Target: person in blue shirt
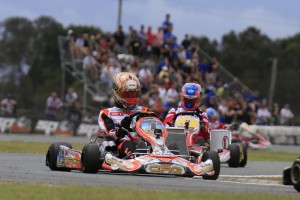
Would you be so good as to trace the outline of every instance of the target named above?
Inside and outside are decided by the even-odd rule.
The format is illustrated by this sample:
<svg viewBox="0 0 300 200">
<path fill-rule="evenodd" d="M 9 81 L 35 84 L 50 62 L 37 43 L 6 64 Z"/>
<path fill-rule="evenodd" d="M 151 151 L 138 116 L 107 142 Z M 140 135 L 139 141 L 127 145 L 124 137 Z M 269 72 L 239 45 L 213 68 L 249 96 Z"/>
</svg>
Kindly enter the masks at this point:
<svg viewBox="0 0 300 200">
<path fill-rule="evenodd" d="M 164 37 L 171 33 L 170 29 L 171 30 L 173 25 L 170 21 L 170 14 L 166 14 L 166 18 L 164 22 L 162 24 L 163 31 Z"/>
<path fill-rule="evenodd" d="M 180 47 L 178 43 L 177 42 L 177 37 L 174 37 L 172 40 L 172 45 L 171 43 L 172 49 L 172 57 L 173 59 L 177 59 L 178 57 L 178 52 Z"/>
</svg>

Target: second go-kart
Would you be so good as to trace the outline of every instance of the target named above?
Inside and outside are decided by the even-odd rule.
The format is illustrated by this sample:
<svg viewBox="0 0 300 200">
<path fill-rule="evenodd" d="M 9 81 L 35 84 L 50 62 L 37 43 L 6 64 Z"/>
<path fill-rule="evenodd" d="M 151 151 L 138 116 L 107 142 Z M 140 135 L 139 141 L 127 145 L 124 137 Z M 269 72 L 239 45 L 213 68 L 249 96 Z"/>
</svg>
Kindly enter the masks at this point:
<svg viewBox="0 0 300 200">
<path fill-rule="evenodd" d="M 199 133 L 200 129 L 200 122 L 202 118 L 199 112 L 195 111 L 190 111 L 186 112 L 177 113 L 174 117 L 174 122 L 175 127 L 183 129 L 185 136 L 186 143 L 188 155 L 196 158 L 197 162 L 201 162 L 206 151 L 213 151 L 217 152 L 220 158 L 220 163 L 228 163 L 229 167 L 234 167 L 232 168 L 241 167 L 245 167 L 247 163 L 247 145 L 244 143 L 231 143 L 232 136 L 230 130 L 220 130 L 222 129 L 214 130 L 210 130 L 210 139 L 208 144 L 202 140 L 196 143 L 194 143 L 193 137 Z"/>
<path fill-rule="evenodd" d="M 133 152 L 134 158 L 118 158 L 118 150 L 116 144 L 112 141 L 107 140 L 99 135 L 92 139 L 90 143 L 84 146 L 83 151 L 73 150 L 71 145 L 66 143 L 55 143 L 50 146 L 46 156 L 46 165 L 52 170 L 61 170 L 65 171 L 76 170 L 81 170 L 85 173 L 96 173 L 100 170 L 105 170 L 117 172 L 142 173 L 151 174 L 167 174 L 171 175 L 192 177 L 193 176 L 201 176 L 205 179 L 214 180 L 218 178 L 220 170 L 220 162 L 218 154 L 216 152 L 208 151 L 204 152 L 202 158 L 202 162 L 195 162 L 188 156 L 175 155 L 176 149 L 170 151 L 165 142 L 168 135 L 167 130 L 155 113 L 151 112 L 138 112 L 129 116 L 129 120 L 131 121 L 133 131 L 140 137 L 135 154 Z M 120 127 L 125 131 L 128 137 L 132 137 L 130 132 L 127 129 Z"/>
</svg>

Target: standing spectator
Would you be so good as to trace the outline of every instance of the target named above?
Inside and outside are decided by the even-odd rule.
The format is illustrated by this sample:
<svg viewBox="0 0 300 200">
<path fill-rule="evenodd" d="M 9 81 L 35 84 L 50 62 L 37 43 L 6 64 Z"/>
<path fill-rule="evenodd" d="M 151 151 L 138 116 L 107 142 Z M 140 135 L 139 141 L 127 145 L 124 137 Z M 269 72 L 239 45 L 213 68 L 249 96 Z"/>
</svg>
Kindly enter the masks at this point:
<svg viewBox="0 0 300 200">
<path fill-rule="evenodd" d="M 86 77 L 93 81 L 97 80 L 99 76 L 99 73 L 97 65 L 98 63 L 96 59 L 94 58 L 90 49 L 88 49 L 88 55 L 85 56 L 83 60 L 83 70 L 85 71 Z"/>
<path fill-rule="evenodd" d="M 2 112 L 4 116 L 14 116 L 16 113 L 16 108 L 17 104 L 16 100 L 13 99 L 11 94 L 7 94 L 7 95 L 1 102 L 1 112 Z"/>
<path fill-rule="evenodd" d="M 75 113 L 76 115 L 77 113 L 77 104 L 76 106 L 78 98 L 77 94 L 74 90 L 73 88 L 69 88 L 67 93 L 65 97 L 66 106 L 67 110 L 67 119 L 70 120 L 71 120 L 71 115 Z"/>
<path fill-rule="evenodd" d="M 167 36 L 167 35 L 171 34 L 170 30 L 172 30 L 173 25 L 170 21 L 170 14 L 166 14 L 165 20 L 162 24 L 163 31 L 164 37 L 165 39 Z"/>
<path fill-rule="evenodd" d="M 119 46 L 119 53 L 125 53 L 125 35 L 123 31 L 121 24 L 118 28 L 118 29 L 114 34 L 113 36 Z"/>
<path fill-rule="evenodd" d="M 294 114 L 293 113 L 290 109 L 289 104 L 285 104 L 283 108 L 280 111 L 280 124 L 283 125 L 291 125 L 291 120 L 294 118 Z"/>
<path fill-rule="evenodd" d="M 173 37 L 172 40 L 171 47 L 172 45 L 172 59 L 178 59 L 179 57 L 179 49 L 180 47 L 178 43 L 177 42 L 177 37 Z"/>
<path fill-rule="evenodd" d="M 155 36 L 152 32 L 152 27 L 150 26 L 149 25 L 147 31 L 146 35 L 147 33 L 146 48 L 145 46 L 146 50 L 147 55 L 146 53 L 147 57 L 148 56 L 152 54 L 152 45 L 155 38 Z"/>
<path fill-rule="evenodd" d="M 272 125 L 277 125 L 279 124 L 280 112 L 280 107 L 278 103 L 274 103 L 272 109 Z"/>
<path fill-rule="evenodd" d="M 45 112 L 46 116 L 46 119 L 51 120 L 56 120 L 57 112 L 63 105 L 63 102 L 57 97 L 57 93 L 56 92 L 52 92 L 50 96 L 47 99 L 46 104 L 46 108 Z"/>
<path fill-rule="evenodd" d="M 160 48 L 163 42 L 163 35 L 162 28 L 160 27 L 158 27 L 158 29 L 157 33 L 154 34 L 154 39 L 153 39 L 151 44 L 152 46 L 154 56 L 159 57 L 160 57 L 161 51 L 160 53 Z"/>
<path fill-rule="evenodd" d="M 144 25 L 141 25 L 140 30 L 138 34 L 138 37 L 141 43 L 141 56 L 144 56 L 146 51 L 146 49 L 147 35 L 144 29 Z"/>
<path fill-rule="evenodd" d="M 170 59 L 172 55 L 172 43 L 171 38 L 166 38 L 166 39 L 161 48 L 161 52 L 164 58 L 165 57 L 166 57 Z"/>
<path fill-rule="evenodd" d="M 186 49 L 191 46 L 191 41 L 188 34 L 185 34 L 185 38 L 184 39 L 181 43 L 181 44 L 184 48 L 185 49 Z"/>
<path fill-rule="evenodd" d="M 138 37 L 136 33 L 136 31 L 133 31 L 132 37 L 130 42 L 129 45 L 130 53 L 135 56 L 139 56 L 141 52 L 142 45 L 141 42 Z"/>
</svg>

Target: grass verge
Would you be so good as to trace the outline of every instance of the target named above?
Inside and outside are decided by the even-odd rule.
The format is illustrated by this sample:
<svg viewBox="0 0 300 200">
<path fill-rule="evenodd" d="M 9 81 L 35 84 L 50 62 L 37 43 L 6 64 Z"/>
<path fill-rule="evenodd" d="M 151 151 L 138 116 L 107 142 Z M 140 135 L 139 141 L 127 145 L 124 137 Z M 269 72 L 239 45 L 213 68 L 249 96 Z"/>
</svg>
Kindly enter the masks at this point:
<svg viewBox="0 0 300 200">
<path fill-rule="evenodd" d="M 0 141 L 0 152 L 5 152 L 26 153 L 46 153 L 51 143 L 47 142 L 40 142 L 42 143 L 35 142 L 13 141 Z M 297 153 L 275 152 L 267 150 L 249 150 L 248 153 L 248 160 L 257 161 L 272 161 L 289 162 L 295 160 L 300 155 Z M 75 149 L 82 150 L 82 149 L 85 144 L 79 143 L 72 143 L 73 148 Z"/>
<path fill-rule="evenodd" d="M 46 153 L 51 143 L 47 142 L 33 142 L 15 141 L 0 141 L 0 152 L 4 152 L 23 153 Z M 85 144 L 77 143 L 72 143 L 72 147 L 75 149 L 82 150 L 82 149 Z"/>
<path fill-rule="evenodd" d="M 209 200 L 230 200 L 235 199 L 244 200 L 253 199 L 276 200 L 291 199 L 289 200 L 299 199 L 298 196 L 283 195 L 253 194 L 230 193 L 222 192 L 207 192 L 203 191 L 199 192 L 187 191 L 174 191 L 152 190 L 145 190 L 133 189 L 119 188 L 97 187 L 82 186 L 60 185 L 38 184 L 3 183 L 0 183 L 0 199 L 11 199 L 34 200 L 49 200 L 70 199 L 74 200 L 91 199 L 115 199 L 130 200 L 134 199 L 145 200 L 149 200 L 184 199 L 186 200 L 191 199 L 200 199 L 198 198 Z"/>
<path fill-rule="evenodd" d="M 289 162 L 293 161 L 300 156 L 299 155 L 298 153 L 277 152 L 266 150 L 249 150 L 248 153 L 248 160 L 259 161 L 272 161 Z"/>
</svg>

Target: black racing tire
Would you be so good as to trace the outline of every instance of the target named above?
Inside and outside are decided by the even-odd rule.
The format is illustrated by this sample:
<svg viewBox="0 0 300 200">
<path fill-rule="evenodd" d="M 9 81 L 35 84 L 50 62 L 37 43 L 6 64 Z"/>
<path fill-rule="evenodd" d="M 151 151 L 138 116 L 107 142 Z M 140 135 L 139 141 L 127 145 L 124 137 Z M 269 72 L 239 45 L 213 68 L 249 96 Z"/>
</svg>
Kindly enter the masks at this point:
<svg viewBox="0 0 300 200">
<path fill-rule="evenodd" d="M 247 164 L 247 158 L 248 150 L 247 152 L 248 148 L 246 143 L 240 143 L 241 147 L 242 145 L 243 155 L 243 160 L 240 162 L 239 167 L 245 167 Z"/>
<path fill-rule="evenodd" d="M 205 175 L 201 177 L 205 180 L 217 180 L 219 176 L 220 172 L 220 166 L 221 166 L 220 162 L 220 158 L 217 152 L 211 151 L 206 151 L 203 153 L 202 160 L 204 162 L 209 159 L 211 159 L 213 163 L 213 166 L 215 173 L 213 176 Z"/>
<path fill-rule="evenodd" d="M 297 191 L 300 192 L 300 158 L 298 158 L 293 164 L 291 168 L 291 180 L 292 184 Z"/>
<path fill-rule="evenodd" d="M 237 139 L 233 138 L 231 142 L 232 143 L 240 143 L 241 141 Z"/>
<path fill-rule="evenodd" d="M 97 173 L 97 172 L 100 168 L 101 164 L 100 159 L 101 154 L 99 150 L 99 146 L 95 144 L 89 144 L 85 145 L 82 151 L 81 160 L 82 167 L 82 171 L 85 173 Z"/>
<path fill-rule="evenodd" d="M 71 169 L 65 168 L 61 168 L 57 167 L 57 157 L 59 153 L 59 146 L 62 145 L 66 146 L 72 149 L 72 145 L 70 143 L 64 142 L 57 142 L 52 144 L 51 144 L 49 148 L 48 149 L 46 156 L 46 166 L 48 166 L 51 170 L 56 171 L 71 171 Z"/>
<path fill-rule="evenodd" d="M 239 167 L 240 163 L 240 146 L 238 144 L 234 143 L 230 145 L 229 146 L 228 148 L 230 152 L 230 158 L 228 162 L 229 167 L 235 168 Z"/>
</svg>

